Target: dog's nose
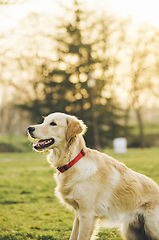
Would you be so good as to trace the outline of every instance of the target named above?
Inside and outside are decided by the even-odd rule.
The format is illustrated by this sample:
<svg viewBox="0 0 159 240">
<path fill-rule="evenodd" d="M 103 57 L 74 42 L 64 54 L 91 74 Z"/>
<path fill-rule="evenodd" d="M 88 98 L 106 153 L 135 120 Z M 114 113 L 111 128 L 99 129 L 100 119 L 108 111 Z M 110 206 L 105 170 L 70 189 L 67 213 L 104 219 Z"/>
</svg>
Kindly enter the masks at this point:
<svg viewBox="0 0 159 240">
<path fill-rule="evenodd" d="M 28 127 L 28 132 L 31 133 L 35 130 L 35 127 Z"/>
</svg>

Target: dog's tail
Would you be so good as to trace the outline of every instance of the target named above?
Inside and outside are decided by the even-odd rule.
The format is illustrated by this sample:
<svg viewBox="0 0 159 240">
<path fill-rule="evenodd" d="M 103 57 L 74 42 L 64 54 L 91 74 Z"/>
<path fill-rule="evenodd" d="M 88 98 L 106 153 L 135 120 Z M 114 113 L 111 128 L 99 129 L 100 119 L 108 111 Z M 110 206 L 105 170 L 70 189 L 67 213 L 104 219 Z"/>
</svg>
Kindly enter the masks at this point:
<svg viewBox="0 0 159 240">
<path fill-rule="evenodd" d="M 159 238 L 154 236 L 154 232 L 153 235 L 153 237 L 149 228 L 145 222 L 144 216 L 140 214 L 139 214 L 136 221 L 132 222 L 134 223 L 125 224 L 123 228 L 123 234 L 126 239 L 127 240 L 155 240 L 159 239 Z"/>
</svg>

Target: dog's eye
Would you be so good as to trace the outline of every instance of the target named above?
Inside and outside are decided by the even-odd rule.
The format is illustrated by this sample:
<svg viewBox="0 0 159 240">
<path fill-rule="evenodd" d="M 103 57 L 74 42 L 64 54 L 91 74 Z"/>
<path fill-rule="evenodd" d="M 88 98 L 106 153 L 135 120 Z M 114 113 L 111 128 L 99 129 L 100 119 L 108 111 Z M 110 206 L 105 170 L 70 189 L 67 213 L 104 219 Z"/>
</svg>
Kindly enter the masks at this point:
<svg viewBox="0 0 159 240">
<path fill-rule="evenodd" d="M 51 122 L 50 124 L 51 126 L 55 126 L 58 125 L 54 122 Z"/>
</svg>

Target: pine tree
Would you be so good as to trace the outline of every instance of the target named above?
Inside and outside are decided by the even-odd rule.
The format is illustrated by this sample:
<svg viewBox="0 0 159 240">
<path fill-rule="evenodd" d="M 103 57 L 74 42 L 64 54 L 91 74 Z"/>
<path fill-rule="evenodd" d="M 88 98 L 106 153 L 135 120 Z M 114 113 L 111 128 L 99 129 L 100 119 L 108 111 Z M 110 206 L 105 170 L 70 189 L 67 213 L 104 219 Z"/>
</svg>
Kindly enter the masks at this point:
<svg viewBox="0 0 159 240">
<path fill-rule="evenodd" d="M 105 71 L 109 68 L 110 60 L 106 55 L 106 34 L 103 34 L 102 23 L 95 20 L 95 13 L 83 11 L 81 6 L 75 0 L 73 9 L 67 9 L 67 17 L 70 13 L 74 16 L 71 21 L 64 19 L 58 28 L 58 33 L 55 40 L 57 41 L 57 53 L 58 59 L 56 62 L 46 61 L 41 66 L 41 79 L 36 83 L 44 85 L 41 89 L 41 97 L 39 96 L 33 101 L 28 104 L 25 103 L 25 108 L 32 112 L 32 115 L 36 121 L 40 121 L 41 115 L 46 115 L 52 112 L 60 111 L 75 115 L 84 121 L 88 126 L 88 131 L 85 137 L 87 142 L 87 145 L 99 149 L 107 144 L 107 138 L 111 139 L 121 134 L 122 128 L 118 121 L 119 118 L 123 118 L 123 113 L 113 99 L 104 97 L 103 92 L 107 85 L 112 83 L 105 77 Z M 97 76 L 96 72 L 97 70 L 101 73 Z"/>
</svg>

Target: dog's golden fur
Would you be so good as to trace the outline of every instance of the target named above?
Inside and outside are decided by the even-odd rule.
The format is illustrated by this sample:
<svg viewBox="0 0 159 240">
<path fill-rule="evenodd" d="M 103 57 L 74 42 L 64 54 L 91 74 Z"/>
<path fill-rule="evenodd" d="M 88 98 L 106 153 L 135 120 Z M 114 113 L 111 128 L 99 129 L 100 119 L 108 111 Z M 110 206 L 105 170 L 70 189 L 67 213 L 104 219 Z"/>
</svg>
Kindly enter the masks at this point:
<svg viewBox="0 0 159 240">
<path fill-rule="evenodd" d="M 135 172 L 128 168 L 122 163 L 119 162 L 107 155 L 91 149 L 86 148 L 86 154 L 72 167 L 63 173 L 57 172 L 55 176 L 57 183 L 56 193 L 60 200 L 73 207 L 76 213 L 72 232 L 70 240 L 89 240 L 92 236 L 96 220 L 99 219 L 105 219 L 121 223 L 123 236 L 128 240 L 155 240 L 159 239 L 159 188 L 157 184 L 149 178 L 141 174 Z M 44 123 L 32 126 L 34 130 L 30 135 L 36 139 L 45 139 L 54 138 L 54 144 L 48 147 L 49 151 L 48 160 L 53 167 L 60 167 L 65 165 L 75 158 L 85 145 L 85 143 L 82 135 L 86 132 L 86 127 L 83 122 L 79 120 L 75 117 L 60 113 L 54 113 L 45 118 Z M 49 124 L 54 121 L 56 124 L 54 127 Z"/>
</svg>

